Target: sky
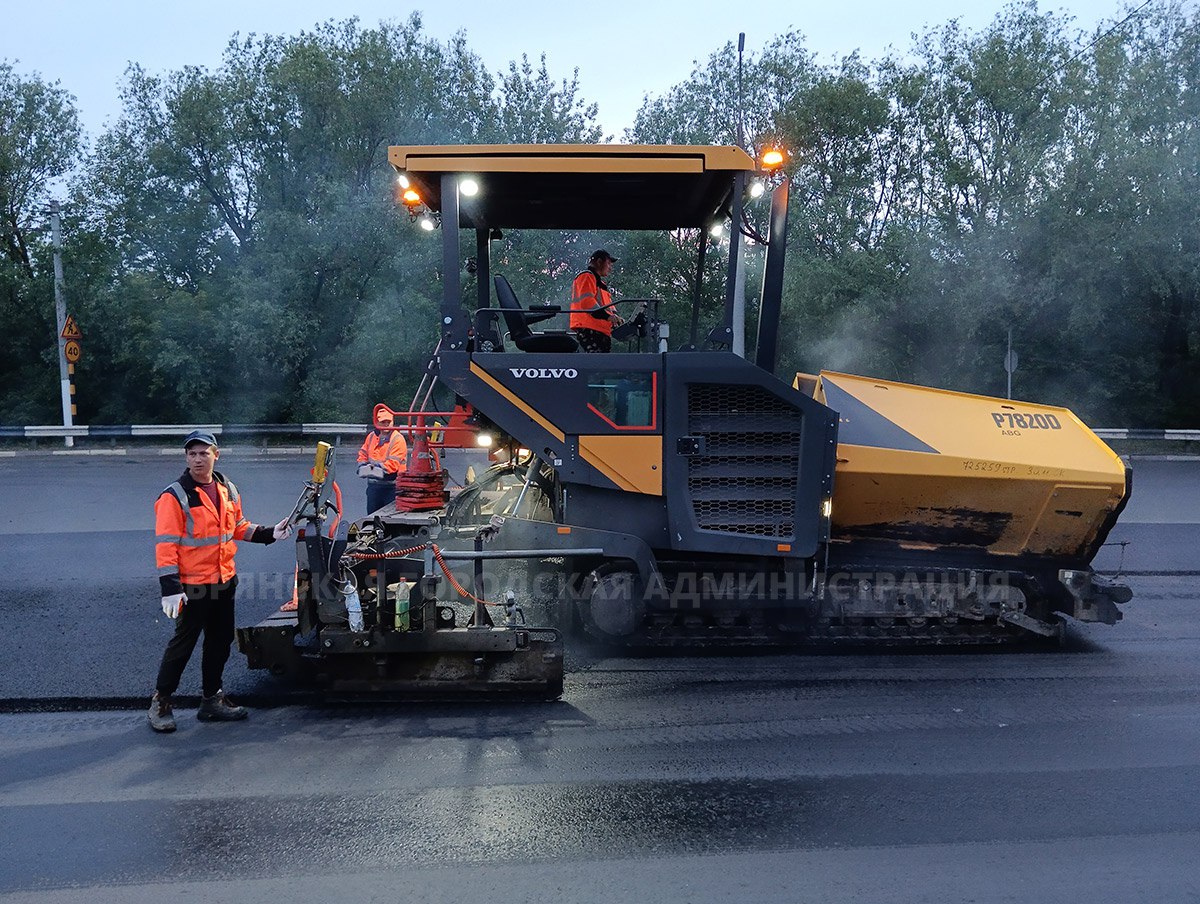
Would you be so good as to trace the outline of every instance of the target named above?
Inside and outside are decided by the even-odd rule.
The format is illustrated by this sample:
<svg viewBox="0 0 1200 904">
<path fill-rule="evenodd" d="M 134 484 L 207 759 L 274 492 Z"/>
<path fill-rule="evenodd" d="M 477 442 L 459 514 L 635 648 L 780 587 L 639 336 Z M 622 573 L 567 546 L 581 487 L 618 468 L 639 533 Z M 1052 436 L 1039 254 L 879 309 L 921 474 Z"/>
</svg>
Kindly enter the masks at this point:
<svg viewBox="0 0 1200 904">
<path fill-rule="evenodd" d="M 911 45 L 911 35 L 954 18 L 971 31 L 987 25 L 1004 4 L 999 0 L 843 0 L 833 3 L 707 0 L 610 0 L 604 3 L 579 4 L 547 0 L 463 0 L 413 4 L 398 0 L 343 0 L 335 3 L 306 0 L 216 0 L 198 4 L 143 0 L 0 0 L 0 56 L 24 76 L 36 71 L 48 81 L 57 81 L 75 96 L 85 130 L 93 137 L 119 114 L 119 85 L 128 62 L 137 62 L 153 74 L 189 65 L 216 67 L 232 33 L 295 34 L 325 20 L 357 17 L 368 26 L 384 19 L 406 20 L 413 11 L 421 11 L 426 34 L 442 41 L 463 30 L 469 47 L 495 72 L 523 53 L 535 61 L 545 52 L 549 74 L 559 82 L 578 67 L 581 97 L 599 105 L 599 122 L 607 134 L 620 141 L 645 96 L 658 96 L 688 77 L 694 65 L 745 31 L 747 52 L 756 53 L 775 36 L 792 29 L 801 31 L 820 62 L 833 63 L 857 49 L 866 60 L 882 57 L 891 46 L 901 53 Z M 1091 33 L 1099 22 L 1121 18 L 1125 0 L 1056 0 L 1038 6 L 1073 16 L 1077 27 Z"/>
</svg>

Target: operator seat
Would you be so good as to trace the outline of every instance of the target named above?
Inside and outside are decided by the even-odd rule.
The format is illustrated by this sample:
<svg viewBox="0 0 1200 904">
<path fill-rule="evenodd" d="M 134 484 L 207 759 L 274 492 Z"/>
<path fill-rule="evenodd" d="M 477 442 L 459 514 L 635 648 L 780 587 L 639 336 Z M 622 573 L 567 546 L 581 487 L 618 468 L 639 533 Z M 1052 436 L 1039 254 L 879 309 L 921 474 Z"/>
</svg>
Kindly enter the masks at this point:
<svg viewBox="0 0 1200 904">
<path fill-rule="evenodd" d="M 527 318 L 527 312 L 523 310 L 506 278 L 502 275 L 495 275 L 494 282 L 498 301 L 508 328 L 510 337 L 519 349 L 529 352 L 574 352 L 580 349 L 579 343 L 573 335 L 567 332 L 548 332 L 536 333 L 531 330 Z"/>
</svg>

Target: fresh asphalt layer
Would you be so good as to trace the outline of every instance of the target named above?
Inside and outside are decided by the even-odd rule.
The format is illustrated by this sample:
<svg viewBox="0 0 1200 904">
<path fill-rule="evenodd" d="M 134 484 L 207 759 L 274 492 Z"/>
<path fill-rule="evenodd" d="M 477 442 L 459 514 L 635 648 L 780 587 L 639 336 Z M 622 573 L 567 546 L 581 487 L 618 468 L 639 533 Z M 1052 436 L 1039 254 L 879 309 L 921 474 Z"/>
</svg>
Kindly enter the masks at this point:
<svg viewBox="0 0 1200 904">
<path fill-rule="evenodd" d="M 31 705 L 127 705 L 152 691 L 157 661 L 175 625 L 161 613 L 154 556 L 153 503 L 162 489 L 184 472 L 183 453 L 144 449 L 109 455 L 25 455 L 0 460 L 0 614 L 6 621 L 11 655 L 0 658 L 0 711 L 24 700 Z M 243 497 L 244 514 L 253 522 L 272 524 L 291 512 L 310 473 L 312 454 L 267 454 L 251 448 L 224 450 L 217 468 L 235 481 Z M 256 624 L 292 597 L 295 546 L 291 541 L 267 546 L 245 543 L 238 546 L 238 624 Z M 289 690 L 248 671 L 236 650 L 226 672 L 226 690 L 276 701 L 289 698 Z M 365 516 L 365 482 L 354 477 L 353 451 L 343 451 L 339 474 L 347 517 Z M 196 653 L 180 688 L 185 697 L 198 691 L 200 656 Z"/>
<path fill-rule="evenodd" d="M 571 670 L 562 702 L 540 705 L 300 706 L 254 709 L 248 722 L 209 726 L 182 709 L 176 735 L 153 735 L 140 711 L 0 714 L 0 899 L 25 902 L 259 901 L 275 895 L 290 901 L 461 901 L 482 894 L 519 902 L 750 901 L 1195 902 L 1200 888 L 1200 627 L 1193 593 L 1176 578 L 1143 578 L 1141 604 L 1119 627 L 1079 626 L 1060 650 L 1026 653 L 633 658 L 595 658 Z"/>
<path fill-rule="evenodd" d="M 50 708 L 82 705 L 127 706 L 149 695 L 161 652 L 174 626 L 161 612 L 153 556 L 153 499 L 183 471 L 182 454 L 130 449 L 121 454 L 74 456 L 43 454 L 0 459 L 0 610 L 8 628 L 9 655 L 0 659 L 0 709 Z M 1135 494 L 1097 561 L 1098 568 L 1131 572 L 1136 592 L 1138 576 L 1200 574 L 1200 460 L 1135 462 Z M 248 519 L 270 524 L 292 511 L 312 461 L 308 454 L 266 454 L 256 449 L 231 449 L 224 452 L 218 466 L 240 486 Z M 239 544 L 238 624 L 256 624 L 291 596 L 295 549 L 291 543 L 269 545 Z M 262 705 L 294 699 L 293 690 L 262 673 L 246 670 L 244 657 L 234 651 L 226 672 L 226 690 Z M 341 484 L 349 517 L 365 515 L 364 482 L 353 477 L 352 455 L 342 452 Z M 189 665 L 180 693 L 195 695 L 199 682 L 198 654 Z M 1142 605 L 1136 596 L 1131 611 Z"/>
<path fill-rule="evenodd" d="M 561 702 L 537 705 L 256 705 L 246 723 L 203 725 L 185 705 L 175 735 L 153 735 L 142 712 L 159 655 L 172 627 L 160 614 L 152 557 L 151 501 L 182 467 L 168 455 L 0 458 L 0 611 L 9 627 L 7 655 L 0 657 L 0 697 L 8 701 L 93 698 L 89 709 L 0 715 L 0 902 L 367 901 L 746 902 L 1196 902 L 1200 895 L 1200 635 L 1195 550 L 1196 463 L 1153 462 L 1139 470 L 1138 494 L 1111 539 L 1131 541 L 1124 551 L 1136 595 L 1118 626 L 1073 625 L 1063 646 L 1014 652 L 634 657 L 573 653 Z M 271 522 L 289 511 L 307 472 L 306 458 L 245 455 L 221 459 L 245 494 L 248 517 Z M 246 588 L 239 598 L 239 623 L 251 623 L 275 609 L 291 571 L 291 545 L 243 546 L 238 557 Z M 279 701 L 279 691 L 245 670 L 235 652 L 226 684 L 251 702 Z"/>
</svg>

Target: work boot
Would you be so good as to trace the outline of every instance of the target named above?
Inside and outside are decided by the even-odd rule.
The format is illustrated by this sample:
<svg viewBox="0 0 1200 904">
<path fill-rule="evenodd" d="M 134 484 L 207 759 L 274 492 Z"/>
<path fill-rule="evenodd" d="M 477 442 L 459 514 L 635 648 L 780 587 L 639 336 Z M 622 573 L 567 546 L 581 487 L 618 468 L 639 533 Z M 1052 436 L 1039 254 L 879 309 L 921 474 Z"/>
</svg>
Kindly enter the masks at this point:
<svg viewBox="0 0 1200 904">
<path fill-rule="evenodd" d="M 151 700 L 148 713 L 148 721 L 154 731 L 162 733 L 169 733 L 176 731 L 176 723 L 173 715 L 171 699 L 169 695 L 161 695 L 156 691 Z"/>
<path fill-rule="evenodd" d="M 223 690 L 218 690 L 212 697 L 203 697 L 196 717 L 202 721 L 235 721 L 247 718 L 248 712 L 246 708 L 234 704 L 225 697 Z"/>
</svg>

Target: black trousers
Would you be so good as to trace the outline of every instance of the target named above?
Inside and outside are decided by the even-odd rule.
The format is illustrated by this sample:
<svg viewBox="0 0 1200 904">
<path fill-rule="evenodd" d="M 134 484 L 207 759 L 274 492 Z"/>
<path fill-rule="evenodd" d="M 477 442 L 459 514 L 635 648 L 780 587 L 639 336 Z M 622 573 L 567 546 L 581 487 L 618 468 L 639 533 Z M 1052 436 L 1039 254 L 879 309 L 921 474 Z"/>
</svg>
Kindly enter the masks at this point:
<svg viewBox="0 0 1200 904">
<path fill-rule="evenodd" d="M 366 491 L 367 497 L 367 514 L 369 515 L 395 501 L 396 491 L 394 478 L 381 480 L 369 477 Z"/>
<path fill-rule="evenodd" d="M 202 687 L 204 696 L 211 696 L 222 689 L 223 669 L 228 659 L 235 634 L 235 592 L 238 581 L 236 575 L 231 581 L 222 584 L 204 585 L 183 585 L 187 600 L 176 623 L 176 629 L 164 652 L 155 686 L 161 696 L 172 695 L 178 687 L 183 672 L 202 632 L 204 636 L 202 652 Z"/>
</svg>

